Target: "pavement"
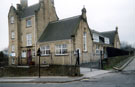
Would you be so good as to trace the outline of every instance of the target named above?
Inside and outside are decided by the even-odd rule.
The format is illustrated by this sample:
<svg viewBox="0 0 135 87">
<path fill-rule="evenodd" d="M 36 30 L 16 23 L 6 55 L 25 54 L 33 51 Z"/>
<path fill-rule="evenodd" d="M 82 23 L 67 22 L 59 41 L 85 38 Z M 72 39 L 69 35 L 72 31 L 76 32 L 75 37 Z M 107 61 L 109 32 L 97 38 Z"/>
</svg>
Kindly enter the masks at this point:
<svg viewBox="0 0 135 87">
<path fill-rule="evenodd" d="M 35 77 L 4 77 L 0 78 L 0 83 L 66 83 L 71 82 L 80 81 L 87 78 L 91 78 L 99 75 L 105 74 L 111 72 L 111 71 L 102 70 L 94 69 L 91 70 L 90 68 L 80 68 L 81 75 L 82 74 L 84 75 L 80 77 L 71 77 L 57 76 L 42 77 L 41 78 Z"/>
</svg>

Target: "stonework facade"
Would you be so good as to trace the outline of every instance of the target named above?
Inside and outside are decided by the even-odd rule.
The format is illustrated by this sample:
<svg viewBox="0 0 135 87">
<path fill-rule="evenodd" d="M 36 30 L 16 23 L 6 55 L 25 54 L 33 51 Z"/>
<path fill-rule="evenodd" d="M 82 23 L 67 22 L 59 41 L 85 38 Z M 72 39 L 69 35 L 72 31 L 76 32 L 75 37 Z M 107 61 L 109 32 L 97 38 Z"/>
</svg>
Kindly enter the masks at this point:
<svg viewBox="0 0 135 87">
<path fill-rule="evenodd" d="M 37 55 L 37 51 L 40 47 L 41 52 L 41 56 L 40 61 L 41 64 L 46 64 L 67 65 L 75 65 L 77 60 L 77 55 L 76 51 L 79 50 L 79 59 L 81 64 L 90 62 L 93 60 L 97 60 L 100 58 L 95 53 L 97 49 L 97 46 L 99 46 L 98 48 L 106 53 L 105 51 L 106 47 L 109 47 L 120 48 L 120 42 L 118 34 L 118 28 L 115 35 L 113 45 L 111 44 L 103 44 L 99 43 L 99 42 L 95 43 L 93 37 L 93 33 L 89 26 L 87 22 L 86 10 L 84 7 L 82 10 L 82 14 L 78 16 L 73 17 L 61 20 L 59 20 L 55 10 L 54 4 L 54 0 L 39 0 L 39 3 L 31 6 L 28 6 L 28 1 L 26 0 L 20 0 L 21 4 L 17 4 L 17 9 L 13 6 L 10 8 L 8 16 L 9 30 L 9 65 L 24 65 L 39 64 L 39 58 Z"/>
</svg>

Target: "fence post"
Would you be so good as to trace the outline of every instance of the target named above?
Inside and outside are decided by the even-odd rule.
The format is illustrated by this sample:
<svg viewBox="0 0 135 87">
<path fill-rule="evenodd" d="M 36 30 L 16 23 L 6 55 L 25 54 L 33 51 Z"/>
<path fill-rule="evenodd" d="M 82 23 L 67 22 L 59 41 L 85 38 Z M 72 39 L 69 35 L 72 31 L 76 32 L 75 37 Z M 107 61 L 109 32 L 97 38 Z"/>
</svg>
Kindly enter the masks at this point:
<svg viewBox="0 0 135 87">
<path fill-rule="evenodd" d="M 90 54 L 90 72 L 92 72 L 92 62 L 91 57 L 92 59 L 91 54 L 90 52 Z"/>
</svg>

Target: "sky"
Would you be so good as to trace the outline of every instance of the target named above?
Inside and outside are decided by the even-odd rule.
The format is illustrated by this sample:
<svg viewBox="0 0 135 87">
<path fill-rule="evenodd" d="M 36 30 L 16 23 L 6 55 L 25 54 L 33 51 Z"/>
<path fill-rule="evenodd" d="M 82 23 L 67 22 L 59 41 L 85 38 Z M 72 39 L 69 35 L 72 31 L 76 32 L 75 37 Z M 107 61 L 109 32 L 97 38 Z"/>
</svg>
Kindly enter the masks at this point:
<svg viewBox="0 0 135 87">
<path fill-rule="evenodd" d="M 120 41 L 125 41 L 135 46 L 135 7 L 135 0 L 54 0 L 55 2 L 55 6 L 57 14 L 60 20 L 61 19 L 62 19 L 74 16 L 79 15 L 81 14 L 81 10 L 85 5 L 85 7 L 87 11 L 87 17 L 88 23 L 90 28 L 96 30 L 100 32 L 104 31 L 108 31 L 115 30 L 115 28 L 117 25 L 119 29 L 119 33 Z M 3 49 L 8 47 L 9 40 L 8 31 L 8 14 L 10 6 L 12 5 L 16 7 L 16 4 L 21 2 L 19 1 L 21 0 L 2 0 L 0 4 L 0 43 L 0 50 L 4 50 Z M 39 2 L 39 0 L 28 0 L 29 5 L 31 5 Z"/>
</svg>

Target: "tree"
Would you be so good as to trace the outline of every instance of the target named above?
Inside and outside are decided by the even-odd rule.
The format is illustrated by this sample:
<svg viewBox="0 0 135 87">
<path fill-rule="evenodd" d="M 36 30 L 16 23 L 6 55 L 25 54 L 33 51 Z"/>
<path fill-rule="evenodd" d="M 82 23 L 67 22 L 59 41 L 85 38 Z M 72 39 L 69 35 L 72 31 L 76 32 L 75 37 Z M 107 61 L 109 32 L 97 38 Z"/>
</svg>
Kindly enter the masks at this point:
<svg viewBox="0 0 135 87">
<path fill-rule="evenodd" d="M 128 42 L 122 41 L 121 44 L 121 49 L 128 51 L 133 51 L 134 49 L 133 45 L 129 44 Z"/>
</svg>

